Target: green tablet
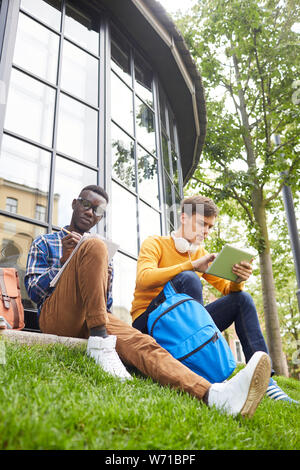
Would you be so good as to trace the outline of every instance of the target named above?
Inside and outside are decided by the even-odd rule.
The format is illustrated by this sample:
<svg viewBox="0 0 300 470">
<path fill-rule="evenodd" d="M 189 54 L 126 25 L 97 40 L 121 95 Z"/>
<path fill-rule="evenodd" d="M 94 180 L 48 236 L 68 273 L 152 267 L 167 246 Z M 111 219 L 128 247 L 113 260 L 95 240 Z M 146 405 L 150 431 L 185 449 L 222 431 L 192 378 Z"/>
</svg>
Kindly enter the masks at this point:
<svg viewBox="0 0 300 470">
<path fill-rule="evenodd" d="M 240 249 L 227 245 L 225 245 L 219 254 L 206 271 L 206 273 L 212 275 L 225 279 L 232 281 L 236 281 L 237 277 L 232 271 L 233 264 L 238 264 L 242 261 L 250 262 L 255 256 L 255 255 Z"/>
</svg>

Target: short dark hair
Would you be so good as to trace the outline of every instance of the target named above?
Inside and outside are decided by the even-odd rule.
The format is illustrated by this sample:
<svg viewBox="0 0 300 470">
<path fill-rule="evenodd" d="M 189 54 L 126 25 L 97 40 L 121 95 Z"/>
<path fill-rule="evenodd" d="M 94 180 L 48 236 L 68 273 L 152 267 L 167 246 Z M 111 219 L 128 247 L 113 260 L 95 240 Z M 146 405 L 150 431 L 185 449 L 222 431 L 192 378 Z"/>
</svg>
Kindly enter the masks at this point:
<svg viewBox="0 0 300 470">
<path fill-rule="evenodd" d="M 106 191 L 101 187 L 97 185 L 87 185 L 89 186 L 85 186 L 81 191 L 80 194 L 85 191 L 91 191 L 96 193 L 101 196 L 105 199 L 108 204 L 109 200 L 109 197 Z"/>
<path fill-rule="evenodd" d="M 186 198 L 181 201 L 181 213 L 185 212 L 187 207 L 190 209 L 186 212 L 191 212 L 191 216 L 197 213 L 197 209 L 201 204 L 203 207 L 203 215 L 206 217 L 214 216 L 216 217 L 217 216 L 219 211 L 217 206 L 216 205 L 213 200 L 207 197 L 199 195 L 195 195 Z"/>
</svg>

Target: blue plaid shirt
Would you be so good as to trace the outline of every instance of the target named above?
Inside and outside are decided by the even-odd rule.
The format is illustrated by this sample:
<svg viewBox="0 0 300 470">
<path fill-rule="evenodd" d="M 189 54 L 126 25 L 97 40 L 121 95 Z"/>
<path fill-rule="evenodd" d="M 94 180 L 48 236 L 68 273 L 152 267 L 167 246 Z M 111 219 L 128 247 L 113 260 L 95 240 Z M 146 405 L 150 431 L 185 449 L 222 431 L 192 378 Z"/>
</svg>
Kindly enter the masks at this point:
<svg viewBox="0 0 300 470">
<path fill-rule="evenodd" d="M 39 315 L 43 304 L 46 299 L 54 291 L 55 287 L 50 287 L 50 283 L 61 267 L 60 259 L 62 256 L 62 238 L 66 235 L 61 229 L 61 231 L 54 233 L 39 236 L 33 241 L 28 255 L 26 271 L 24 282 L 26 289 L 31 300 L 37 304 Z M 113 302 L 112 293 L 113 269 L 112 263 L 109 263 L 108 269 L 109 275 L 109 279 L 107 293 L 107 308 L 110 312 Z"/>
</svg>

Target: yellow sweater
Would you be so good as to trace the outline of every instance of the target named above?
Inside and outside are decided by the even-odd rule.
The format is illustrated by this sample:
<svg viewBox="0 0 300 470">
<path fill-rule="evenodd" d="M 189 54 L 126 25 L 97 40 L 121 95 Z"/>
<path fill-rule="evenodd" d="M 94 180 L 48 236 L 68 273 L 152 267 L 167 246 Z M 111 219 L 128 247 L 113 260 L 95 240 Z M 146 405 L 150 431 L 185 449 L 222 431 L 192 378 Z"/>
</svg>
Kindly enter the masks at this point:
<svg viewBox="0 0 300 470">
<path fill-rule="evenodd" d="M 141 247 L 137 264 L 137 271 L 136 286 L 133 299 L 131 313 L 133 321 L 145 311 L 150 303 L 159 293 L 166 283 L 182 271 L 193 270 L 193 267 L 189 259 L 188 253 L 179 253 L 175 248 L 173 239 L 169 236 L 151 236 L 144 241 Z M 237 283 L 229 281 L 207 274 L 197 272 L 198 276 L 202 277 L 223 294 L 226 295 L 231 292 L 243 290 L 244 283 Z M 200 258 L 208 253 L 201 245 L 198 250 L 190 255 L 192 261 Z"/>
</svg>

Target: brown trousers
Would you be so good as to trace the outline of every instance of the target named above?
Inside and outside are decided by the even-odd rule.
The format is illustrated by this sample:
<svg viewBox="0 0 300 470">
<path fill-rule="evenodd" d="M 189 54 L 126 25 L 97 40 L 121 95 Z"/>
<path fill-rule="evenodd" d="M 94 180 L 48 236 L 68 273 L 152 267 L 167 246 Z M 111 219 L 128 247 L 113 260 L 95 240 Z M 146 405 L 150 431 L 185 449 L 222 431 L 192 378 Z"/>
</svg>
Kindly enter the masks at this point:
<svg viewBox="0 0 300 470">
<path fill-rule="evenodd" d="M 39 321 L 41 330 L 46 333 L 62 336 L 67 336 L 85 338 L 89 338 L 89 329 L 98 326 L 106 326 L 108 334 L 117 336 L 116 350 L 124 363 L 135 367 L 143 373 L 163 385 L 168 385 L 183 390 L 200 399 L 204 396 L 210 385 L 208 381 L 193 372 L 181 363 L 175 359 L 150 336 L 142 333 L 119 319 L 115 316 L 107 312 L 106 305 L 107 273 L 108 258 L 105 243 L 98 239 L 91 239 L 84 242 L 67 266 L 54 291 L 46 300 L 42 308 Z"/>
</svg>

